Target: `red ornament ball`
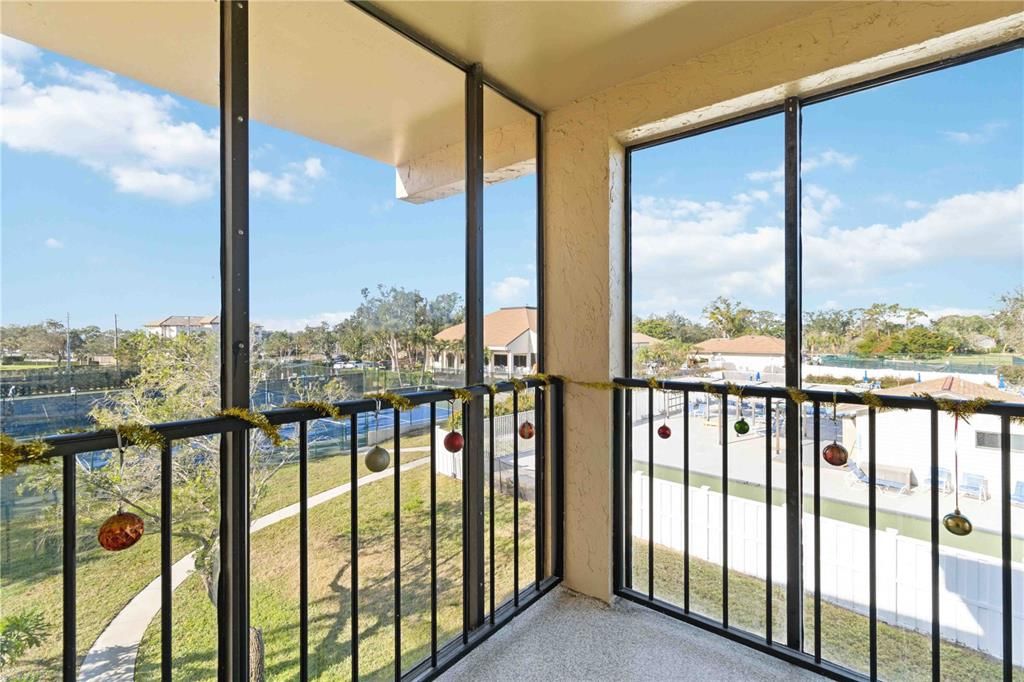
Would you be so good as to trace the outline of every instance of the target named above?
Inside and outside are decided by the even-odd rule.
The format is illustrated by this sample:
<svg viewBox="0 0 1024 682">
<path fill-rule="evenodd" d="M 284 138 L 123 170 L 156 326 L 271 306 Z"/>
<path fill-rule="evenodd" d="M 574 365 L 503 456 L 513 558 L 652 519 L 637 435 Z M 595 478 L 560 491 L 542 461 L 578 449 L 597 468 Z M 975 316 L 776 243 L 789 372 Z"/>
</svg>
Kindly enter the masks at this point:
<svg viewBox="0 0 1024 682">
<path fill-rule="evenodd" d="M 519 434 L 521 438 L 529 440 L 533 438 L 535 434 L 535 429 L 533 424 L 528 421 L 524 421 L 519 428 Z"/>
<path fill-rule="evenodd" d="M 120 512 L 108 518 L 102 525 L 97 536 L 99 544 L 108 551 L 120 551 L 128 548 L 135 544 L 142 536 L 144 532 L 144 520 L 136 514 L 128 512 Z"/>
<path fill-rule="evenodd" d="M 824 447 L 822 454 L 823 459 L 829 464 L 836 467 L 846 465 L 849 456 L 847 449 L 842 445 L 834 442 Z"/>
<path fill-rule="evenodd" d="M 668 439 L 671 435 L 671 430 L 669 426 L 663 423 L 657 430 L 658 436 L 662 439 Z"/>
<path fill-rule="evenodd" d="M 464 447 L 464 438 L 458 431 L 452 431 L 445 436 L 443 443 L 445 449 L 451 453 L 457 453 Z"/>
</svg>

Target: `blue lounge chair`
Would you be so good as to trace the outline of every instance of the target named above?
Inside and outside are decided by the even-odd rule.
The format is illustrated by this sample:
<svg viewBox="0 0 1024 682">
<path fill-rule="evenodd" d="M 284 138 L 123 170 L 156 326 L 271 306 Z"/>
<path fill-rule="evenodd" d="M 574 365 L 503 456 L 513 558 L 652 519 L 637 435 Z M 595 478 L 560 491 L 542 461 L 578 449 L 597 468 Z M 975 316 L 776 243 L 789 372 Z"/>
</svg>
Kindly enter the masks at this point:
<svg viewBox="0 0 1024 682">
<path fill-rule="evenodd" d="M 896 481 L 876 478 L 875 485 L 882 490 L 886 490 L 901 494 L 909 491 L 909 485 Z M 862 483 L 867 486 L 870 482 L 870 479 L 867 473 L 860 468 L 857 463 L 850 461 L 848 465 L 849 472 L 852 477 L 851 484 Z"/>
<path fill-rule="evenodd" d="M 963 495 L 984 501 L 989 499 L 989 493 L 987 480 L 983 475 L 966 473 L 962 478 L 960 485 L 960 491 Z"/>
<path fill-rule="evenodd" d="M 1016 481 L 1014 491 L 1010 497 L 1011 503 L 1018 506 L 1024 506 L 1024 481 Z"/>
<path fill-rule="evenodd" d="M 937 480 L 935 483 L 936 487 L 943 493 L 948 493 L 952 491 L 952 479 L 950 469 L 939 467 L 937 470 Z M 933 484 L 932 480 L 929 476 L 925 481 L 925 486 L 931 488 Z"/>
</svg>

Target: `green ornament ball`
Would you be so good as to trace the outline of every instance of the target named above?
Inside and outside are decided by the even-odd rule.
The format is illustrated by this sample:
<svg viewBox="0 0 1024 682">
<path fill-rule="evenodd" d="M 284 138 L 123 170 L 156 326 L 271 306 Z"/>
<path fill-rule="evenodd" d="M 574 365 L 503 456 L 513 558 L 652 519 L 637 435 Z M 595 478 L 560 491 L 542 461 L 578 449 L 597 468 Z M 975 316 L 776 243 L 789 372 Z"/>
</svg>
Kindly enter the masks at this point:
<svg viewBox="0 0 1024 682">
<path fill-rule="evenodd" d="M 375 473 L 383 471 L 388 467 L 390 460 L 390 456 L 388 451 L 379 445 L 376 445 L 366 453 L 364 461 L 368 470 Z"/>
<path fill-rule="evenodd" d="M 744 435 L 748 433 L 750 429 L 749 423 L 742 417 L 735 422 L 733 426 L 736 433 L 740 435 Z"/>
</svg>

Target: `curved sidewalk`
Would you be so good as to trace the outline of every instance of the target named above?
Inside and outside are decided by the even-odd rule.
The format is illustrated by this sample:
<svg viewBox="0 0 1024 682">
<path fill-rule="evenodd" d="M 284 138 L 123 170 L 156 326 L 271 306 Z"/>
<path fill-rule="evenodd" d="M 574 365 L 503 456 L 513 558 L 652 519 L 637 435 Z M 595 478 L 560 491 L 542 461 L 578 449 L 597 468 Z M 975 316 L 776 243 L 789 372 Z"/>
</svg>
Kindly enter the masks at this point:
<svg viewBox="0 0 1024 682">
<path fill-rule="evenodd" d="M 160 575 L 158 576 L 124 606 L 111 621 L 92 645 L 83 662 L 78 675 L 79 681 L 133 682 L 138 649 L 146 629 L 159 612 L 161 605 Z M 252 521 L 250 534 L 291 517 L 298 516 L 300 506 L 297 502 Z M 176 588 L 195 571 L 194 552 L 179 559 L 172 567 L 172 590 Z M 346 483 L 307 498 L 309 509 L 331 500 L 350 491 L 352 483 Z M 357 486 L 361 487 L 392 476 L 394 469 L 390 468 L 385 471 L 368 475 L 357 479 Z M 429 457 L 424 457 L 400 466 L 403 472 L 429 464 Z M 429 448 L 403 448 L 403 452 L 424 451 Z"/>
</svg>

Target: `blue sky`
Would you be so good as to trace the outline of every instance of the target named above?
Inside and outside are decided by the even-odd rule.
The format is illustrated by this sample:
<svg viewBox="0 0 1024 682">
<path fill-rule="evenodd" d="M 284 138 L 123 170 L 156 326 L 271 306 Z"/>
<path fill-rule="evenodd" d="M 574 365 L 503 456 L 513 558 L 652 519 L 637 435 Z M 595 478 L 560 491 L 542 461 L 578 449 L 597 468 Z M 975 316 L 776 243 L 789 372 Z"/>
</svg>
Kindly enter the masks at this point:
<svg viewBox="0 0 1024 682">
<path fill-rule="evenodd" d="M 933 313 L 990 310 L 1000 294 L 1021 286 L 1024 278 L 1024 56 L 1018 51 L 805 107 L 803 117 L 804 309 L 865 306 L 875 302 L 901 303 Z M 757 307 L 781 312 L 783 306 L 782 193 L 783 119 L 778 115 L 639 152 L 634 157 L 634 310 L 641 315 L 673 309 L 697 318 L 706 300 L 725 294 Z"/>
<path fill-rule="evenodd" d="M 219 307 L 218 111 L 72 60 L 4 38 L 2 230 L 2 322 L 27 323 L 71 313 L 73 325 L 112 326 L 114 313 L 126 328 L 171 314 L 215 314 Z M 338 322 L 359 305 L 361 289 L 382 284 L 417 289 L 428 296 L 464 289 L 464 195 L 415 206 L 395 200 L 394 168 L 279 129 L 256 123 L 251 127 L 251 306 L 253 319 L 275 328 L 300 328 L 307 323 Z M 535 180 L 530 176 L 486 188 L 485 199 L 485 308 L 536 303 Z"/>
<path fill-rule="evenodd" d="M 2 260 L 0 315 L 4 323 L 26 323 L 71 312 L 73 324 L 111 326 L 114 313 L 127 328 L 169 314 L 214 314 L 219 306 L 217 111 L 19 42 L 3 39 Z M 880 300 L 918 306 L 931 313 L 990 310 L 998 295 L 1021 285 L 1024 268 L 1024 58 L 1019 51 L 807 107 L 804 112 L 805 309 L 863 306 Z M 417 206 L 395 201 L 393 168 L 266 125 L 252 125 L 251 307 L 254 319 L 279 329 L 341 319 L 359 304 L 361 289 L 381 283 L 415 288 L 428 295 L 464 290 L 464 199 L 461 195 Z M 758 308 L 782 310 L 782 119 L 776 116 L 636 153 L 634 160 L 634 310 L 639 314 L 676 310 L 694 318 L 710 298 L 726 294 Z M 535 303 L 535 184 L 529 177 L 488 187 L 485 200 L 485 308 Z"/>
</svg>

